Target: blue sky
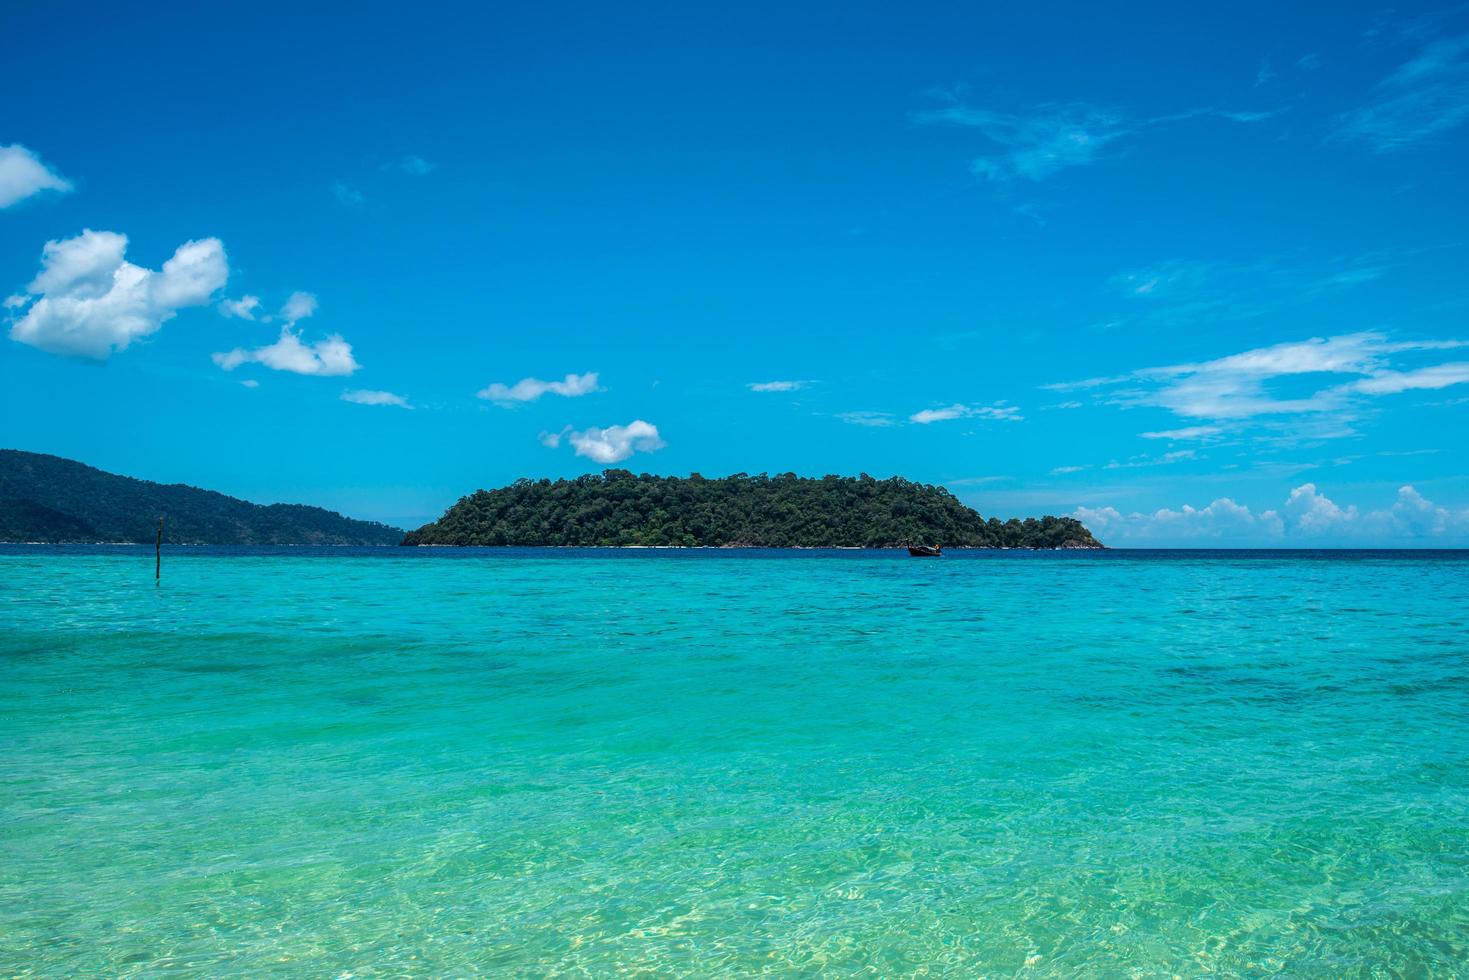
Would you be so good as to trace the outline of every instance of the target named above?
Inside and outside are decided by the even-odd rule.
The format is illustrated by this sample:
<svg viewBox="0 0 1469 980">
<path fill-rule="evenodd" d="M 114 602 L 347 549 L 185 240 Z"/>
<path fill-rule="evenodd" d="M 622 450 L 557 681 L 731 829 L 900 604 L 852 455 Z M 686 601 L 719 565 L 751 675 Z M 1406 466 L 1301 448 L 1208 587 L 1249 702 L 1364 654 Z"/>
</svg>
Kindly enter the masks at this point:
<svg viewBox="0 0 1469 980">
<path fill-rule="evenodd" d="M 7 337 L 0 348 L 0 442 L 155 480 L 187 482 L 262 501 L 298 500 L 412 527 L 475 488 L 621 466 L 654 473 L 865 472 L 942 483 L 988 516 L 1076 513 L 1114 545 L 1469 545 L 1469 194 L 1469 6 L 1276 3 L 1188 6 L 842 4 L 353 6 L 18 3 L 3 7 L 0 124 L 0 294 Z"/>
</svg>

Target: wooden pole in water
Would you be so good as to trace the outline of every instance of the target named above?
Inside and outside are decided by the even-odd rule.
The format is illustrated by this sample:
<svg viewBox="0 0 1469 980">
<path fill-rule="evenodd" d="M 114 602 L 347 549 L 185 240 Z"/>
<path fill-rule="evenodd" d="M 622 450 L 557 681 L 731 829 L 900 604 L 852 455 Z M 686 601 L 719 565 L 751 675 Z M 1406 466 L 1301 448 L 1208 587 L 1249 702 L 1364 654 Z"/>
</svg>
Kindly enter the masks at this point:
<svg viewBox="0 0 1469 980">
<path fill-rule="evenodd" d="M 164 519 L 161 515 L 159 520 L 156 541 L 155 583 L 157 584 L 161 579 L 161 542 L 163 534 Z"/>
</svg>

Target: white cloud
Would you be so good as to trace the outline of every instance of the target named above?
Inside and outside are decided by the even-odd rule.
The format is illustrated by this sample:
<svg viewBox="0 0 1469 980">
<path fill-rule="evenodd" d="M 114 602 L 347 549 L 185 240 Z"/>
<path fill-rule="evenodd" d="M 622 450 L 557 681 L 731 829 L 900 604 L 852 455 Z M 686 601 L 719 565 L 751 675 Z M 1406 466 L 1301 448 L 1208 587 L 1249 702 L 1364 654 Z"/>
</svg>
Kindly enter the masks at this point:
<svg viewBox="0 0 1469 980">
<path fill-rule="evenodd" d="M 1117 112 L 1079 104 L 1043 105 L 1024 115 L 999 112 L 956 104 L 943 109 L 919 114 L 917 120 L 922 123 L 950 125 L 976 129 L 989 141 L 1005 149 L 1000 154 L 973 159 L 970 167 L 976 175 L 995 181 L 1023 178 L 1037 182 L 1065 168 L 1090 163 L 1110 144 L 1128 135 L 1132 131 L 1125 119 Z"/>
<path fill-rule="evenodd" d="M 392 406 L 407 409 L 414 408 L 405 397 L 388 391 L 359 389 L 343 391 L 340 397 L 343 401 L 370 406 Z"/>
<path fill-rule="evenodd" d="M 290 325 L 282 327 L 278 340 L 272 344 L 252 349 L 236 348 L 228 352 L 212 354 L 213 361 L 227 372 L 247 363 L 258 363 L 272 369 L 310 376 L 347 376 L 360 368 L 353 355 L 351 346 L 340 335 L 334 334 L 309 345 L 302 342 Z"/>
<path fill-rule="evenodd" d="M 570 442 L 576 454 L 604 464 L 616 463 L 626 459 L 636 452 L 652 452 L 665 447 L 666 443 L 661 439 L 657 427 L 643 420 L 635 420 L 626 426 L 614 425 L 606 428 L 590 427 L 581 431 L 573 431 L 569 427 L 560 433 L 542 433 L 539 438 L 543 445 L 553 448 L 559 446 L 563 438 Z"/>
<path fill-rule="evenodd" d="M 237 300 L 225 299 L 218 304 L 219 311 L 223 316 L 251 321 L 256 320 L 256 311 L 259 307 L 261 302 L 258 296 L 246 295 Z"/>
<path fill-rule="evenodd" d="M 1204 425 L 1179 428 L 1170 430 L 1152 431 L 1140 433 L 1141 438 L 1151 439 L 1182 440 L 1201 439 L 1220 434 L 1225 431 L 1222 426 Z"/>
<path fill-rule="evenodd" d="M 259 387 L 259 382 L 254 379 L 245 379 L 240 382 L 241 386 L 250 389 L 255 389 Z"/>
<path fill-rule="evenodd" d="M 1394 394 L 1409 390 L 1435 390 L 1457 384 L 1469 382 L 1469 362 L 1451 362 L 1405 372 L 1380 371 L 1367 378 L 1347 385 L 1345 390 L 1371 395 Z"/>
<path fill-rule="evenodd" d="M 477 397 L 504 405 L 534 401 L 548 393 L 569 397 L 577 397 L 600 391 L 597 372 L 589 372 L 581 375 L 569 374 L 561 381 L 546 381 L 531 377 L 524 378 L 510 386 L 496 382 L 477 393 Z"/>
<path fill-rule="evenodd" d="M 10 332 L 12 339 L 52 353 L 100 361 L 155 332 L 183 308 L 208 304 L 213 294 L 224 286 L 229 274 L 227 257 L 220 241 L 214 238 L 185 242 L 156 272 L 125 261 L 128 238 L 123 234 L 87 230 L 74 238 L 48 241 L 43 250 L 41 270 L 21 295 L 6 300 L 6 306 L 13 311 Z"/>
<path fill-rule="evenodd" d="M 765 382 L 750 383 L 746 386 L 753 392 L 787 392 L 799 390 L 806 387 L 811 382 L 800 380 L 777 380 Z"/>
<path fill-rule="evenodd" d="M 297 291 L 291 294 L 278 312 L 272 315 L 256 316 L 263 303 L 258 296 L 246 295 L 237 300 L 225 298 L 217 305 L 221 314 L 228 317 L 267 323 L 283 321 L 286 327 L 293 327 L 298 321 L 312 316 L 318 310 L 318 301 L 315 295 L 309 292 Z"/>
<path fill-rule="evenodd" d="M 868 427 L 891 427 L 898 424 L 890 413 L 867 411 L 850 411 L 836 414 L 836 417 L 846 423 Z"/>
<path fill-rule="evenodd" d="M 290 295 L 278 315 L 279 319 L 285 321 L 287 327 L 292 327 L 300 320 L 314 315 L 318 308 L 318 301 L 315 295 L 307 292 L 297 291 Z"/>
<path fill-rule="evenodd" d="M 1193 289 L 1206 281 L 1213 271 L 1213 266 L 1206 262 L 1178 260 L 1171 260 L 1152 267 L 1118 275 L 1113 277 L 1112 284 L 1127 296 L 1148 299 L 1154 299 L 1181 289 Z"/>
<path fill-rule="evenodd" d="M 409 155 L 400 160 L 399 167 L 403 172 L 415 176 L 424 176 L 436 169 L 436 164 L 415 155 Z"/>
<path fill-rule="evenodd" d="M 1179 450 L 1156 456 L 1145 454 L 1134 456 L 1123 462 L 1113 460 L 1106 465 L 1105 469 L 1112 470 L 1164 465 L 1194 460 L 1199 458 L 1194 450 Z"/>
<path fill-rule="evenodd" d="M 1330 530 L 1344 522 L 1357 520 L 1358 514 L 1355 505 L 1344 510 L 1328 498 L 1318 492 L 1317 487 L 1312 483 L 1306 483 L 1291 490 L 1285 506 L 1285 512 L 1292 521 L 1295 527 L 1307 534 Z"/>
<path fill-rule="evenodd" d="M 1257 516 L 1248 508 L 1226 497 L 1217 499 L 1202 509 L 1186 505 L 1177 510 L 1162 508 L 1150 514 L 1134 513 L 1125 515 L 1110 506 L 1098 508 L 1080 507 L 1071 515 L 1085 524 L 1100 540 L 1113 545 L 1195 541 L 1199 539 L 1240 539 L 1253 540 L 1274 538 L 1282 533 L 1282 523 L 1277 512 L 1269 511 Z"/>
<path fill-rule="evenodd" d="M 1089 468 L 1084 465 L 1067 465 L 1056 467 L 1050 470 L 1050 475 L 1065 475 L 1080 472 Z"/>
<path fill-rule="evenodd" d="M 67 193 L 73 190 L 73 185 L 54 170 L 45 165 L 36 154 L 20 144 L 13 144 L 0 147 L 0 209 L 6 208 L 33 195 L 49 190 L 61 193 Z"/>
<path fill-rule="evenodd" d="M 1115 110 L 1079 103 L 1043 104 L 1021 114 L 977 108 L 956 102 L 941 109 L 919 113 L 914 118 L 921 124 L 947 125 L 975 129 L 987 140 L 1000 148 L 1000 152 L 971 160 L 971 171 L 976 175 L 997 182 L 1021 178 L 1038 182 L 1064 169 L 1089 164 L 1101 158 L 1108 147 L 1131 138 L 1151 128 L 1198 118 L 1212 117 L 1240 123 L 1252 123 L 1273 117 L 1275 112 L 1237 112 L 1211 108 L 1194 109 L 1168 115 L 1137 119 Z"/>
<path fill-rule="evenodd" d="M 958 403 L 940 408 L 923 410 L 910 415 L 909 421 L 918 424 L 930 424 L 935 422 L 966 418 L 974 418 L 1003 421 L 1023 421 L 1017 407 L 1008 405 L 1003 402 L 997 402 L 992 405 L 986 406 L 969 405 Z"/>
<path fill-rule="evenodd" d="M 1272 345 L 1208 361 L 1143 369 L 1130 374 L 1045 386 L 1051 390 L 1093 389 L 1132 383 L 1137 386 L 1115 392 L 1112 399 L 1119 404 L 1163 407 L 1179 417 L 1220 421 L 1241 420 L 1261 416 L 1332 412 L 1348 408 L 1356 396 L 1389 394 L 1416 388 L 1438 388 L 1469 381 L 1469 371 L 1461 361 L 1404 372 L 1391 369 L 1391 358 L 1397 354 L 1458 348 L 1466 345 L 1458 340 L 1396 342 L 1379 333 L 1362 332 Z M 1294 397 L 1278 397 L 1266 387 L 1273 380 L 1330 374 L 1363 376 L 1361 380 L 1321 387 Z"/>
<path fill-rule="evenodd" d="M 976 477 L 962 478 L 947 481 L 947 485 L 958 487 L 968 487 L 981 486 L 1010 480 L 1011 477 L 1001 475 L 977 476 Z"/>
<path fill-rule="evenodd" d="M 1469 120 L 1469 35 L 1438 39 L 1429 44 L 1413 59 L 1376 85 L 1368 102 L 1342 118 L 1338 136 L 1367 143 L 1378 153 L 1388 153 L 1446 134 Z"/>
<path fill-rule="evenodd" d="M 1200 510 L 1186 505 L 1177 510 L 1165 508 L 1149 513 L 1123 514 L 1112 506 L 1078 508 L 1072 515 L 1087 525 L 1097 536 L 1112 545 L 1183 544 L 1205 541 L 1218 544 L 1285 545 L 1444 545 L 1469 540 L 1469 509 L 1453 510 L 1431 502 L 1409 484 L 1400 488 L 1392 506 L 1363 512 L 1356 505 L 1340 506 L 1309 482 L 1292 489 L 1282 509 L 1256 513 L 1229 498 L 1219 498 Z"/>
</svg>

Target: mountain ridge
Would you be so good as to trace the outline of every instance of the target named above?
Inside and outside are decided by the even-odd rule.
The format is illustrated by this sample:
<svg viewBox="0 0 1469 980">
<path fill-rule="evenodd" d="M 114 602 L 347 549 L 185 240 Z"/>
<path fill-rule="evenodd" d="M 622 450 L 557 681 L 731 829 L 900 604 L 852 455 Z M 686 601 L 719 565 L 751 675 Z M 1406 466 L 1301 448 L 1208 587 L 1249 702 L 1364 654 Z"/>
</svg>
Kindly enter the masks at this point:
<svg viewBox="0 0 1469 980">
<path fill-rule="evenodd" d="M 110 473 L 80 462 L 53 455 L 0 448 L 0 541 L 34 543 L 153 543 L 159 517 L 165 520 L 164 541 L 174 544 L 277 545 L 391 545 L 400 542 L 403 532 L 387 525 L 352 519 L 320 507 L 298 504 L 259 504 L 185 484 L 166 484 Z"/>
</svg>

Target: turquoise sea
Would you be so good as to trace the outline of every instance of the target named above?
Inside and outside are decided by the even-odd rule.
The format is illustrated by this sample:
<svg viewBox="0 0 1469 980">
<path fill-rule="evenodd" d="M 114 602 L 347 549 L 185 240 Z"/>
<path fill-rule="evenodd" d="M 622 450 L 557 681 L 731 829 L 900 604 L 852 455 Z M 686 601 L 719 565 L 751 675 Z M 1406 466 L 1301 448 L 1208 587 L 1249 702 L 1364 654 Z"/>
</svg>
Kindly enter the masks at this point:
<svg viewBox="0 0 1469 980">
<path fill-rule="evenodd" d="M 973 553 L 921 561 L 886 552 L 168 550 L 155 588 L 152 548 L 0 549 L 0 976 L 754 975 L 1443 977 L 1469 974 L 1469 553 Z"/>
</svg>

